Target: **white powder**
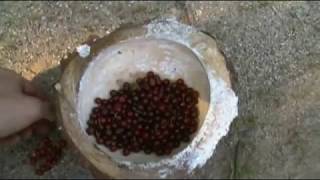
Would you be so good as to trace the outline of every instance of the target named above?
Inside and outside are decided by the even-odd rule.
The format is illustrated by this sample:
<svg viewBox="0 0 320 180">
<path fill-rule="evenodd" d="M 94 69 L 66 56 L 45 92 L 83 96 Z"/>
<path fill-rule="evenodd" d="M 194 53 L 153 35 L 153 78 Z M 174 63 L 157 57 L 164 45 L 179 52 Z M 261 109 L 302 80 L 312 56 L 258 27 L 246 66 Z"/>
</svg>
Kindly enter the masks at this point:
<svg viewBox="0 0 320 180">
<path fill-rule="evenodd" d="M 54 86 L 56 90 L 60 92 L 61 90 L 61 84 L 60 83 L 56 83 Z"/>
<path fill-rule="evenodd" d="M 197 30 L 195 30 L 195 29 L 190 26 L 183 24 L 179 23 L 174 17 L 171 18 L 162 20 L 157 20 L 147 25 L 148 32 L 147 33 L 146 37 L 151 37 L 170 40 L 180 43 L 188 47 L 190 47 L 189 40 L 189 35 Z"/>
<path fill-rule="evenodd" d="M 155 161 L 140 163 L 133 163 L 125 159 L 117 160 L 117 163 L 121 164 L 134 171 L 139 170 L 157 169 L 158 177 L 165 178 L 176 170 L 179 169 L 186 169 L 189 173 L 198 167 L 202 167 L 212 155 L 220 139 L 227 134 L 230 125 L 234 118 L 238 115 L 238 111 L 237 107 L 238 99 L 234 93 L 221 78 L 217 77 L 214 71 L 206 69 L 210 85 L 210 105 L 204 121 L 198 133 L 190 144 L 184 149 L 170 158 Z M 165 20 L 158 20 L 151 23 L 146 26 L 147 30 L 146 36 L 139 38 L 149 38 L 164 39 L 174 41 L 184 45 L 185 46 L 191 48 L 194 54 L 198 56 L 202 64 L 206 64 L 197 51 L 190 46 L 190 34 L 196 32 L 196 30 L 189 26 L 181 24 L 174 19 L 167 19 Z M 169 74 L 174 70 L 170 64 L 170 61 L 163 61 L 161 67 L 166 68 L 162 70 Z M 83 78 L 80 83 L 80 99 L 81 97 L 83 81 L 90 81 L 89 79 Z M 164 50 L 164 52 L 168 58 L 172 55 Z M 145 68 L 142 63 L 140 69 L 144 71 Z M 89 67 L 95 65 L 93 60 Z M 116 85 L 109 84 L 109 86 L 115 87 Z M 80 107 L 85 105 L 80 103 L 79 106 Z M 88 101 L 93 101 L 87 97 Z M 86 114 L 81 116 L 88 116 Z M 164 49 L 167 47 L 163 46 Z"/>
<path fill-rule="evenodd" d="M 89 56 L 90 54 L 90 49 L 91 49 L 89 45 L 85 44 L 78 46 L 76 49 L 80 57 L 85 58 Z"/>
</svg>

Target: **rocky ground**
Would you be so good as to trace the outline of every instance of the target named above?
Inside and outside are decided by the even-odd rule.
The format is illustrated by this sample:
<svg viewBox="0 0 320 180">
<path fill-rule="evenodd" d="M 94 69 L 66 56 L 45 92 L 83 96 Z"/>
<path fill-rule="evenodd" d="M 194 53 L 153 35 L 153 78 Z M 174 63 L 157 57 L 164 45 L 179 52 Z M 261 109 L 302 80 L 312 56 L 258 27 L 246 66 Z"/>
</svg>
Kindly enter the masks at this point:
<svg viewBox="0 0 320 180">
<path fill-rule="evenodd" d="M 320 177 L 320 157 L 318 153 L 320 146 L 320 37 L 320 2 L 314 2 L 172 2 L 129 2 L 0 2 L 0 67 L 11 68 L 29 80 L 34 78 L 45 89 L 49 91 L 60 72 L 55 67 L 59 66 L 61 58 L 71 51 L 91 34 L 102 36 L 107 34 L 122 24 L 143 22 L 147 20 L 173 14 L 186 13 L 191 24 L 215 36 L 220 47 L 234 67 L 237 78 L 235 90 L 239 98 L 239 116 L 234 122 L 228 135 L 220 142 L 213 158 L 202 168 L 195 171 L 192 177 L 197 178 L 313 178 Z M 27 153 L 33 147 L 34 139 L 14 146 L 8 146 L 0 145 L 0 178 L 38 178 L 24 161 Z M 79 166 L 78 157 L 69 151 L 63 162 L 42 178 L 88 178 L 92 177 L 88 171 Z"/>
</svg>

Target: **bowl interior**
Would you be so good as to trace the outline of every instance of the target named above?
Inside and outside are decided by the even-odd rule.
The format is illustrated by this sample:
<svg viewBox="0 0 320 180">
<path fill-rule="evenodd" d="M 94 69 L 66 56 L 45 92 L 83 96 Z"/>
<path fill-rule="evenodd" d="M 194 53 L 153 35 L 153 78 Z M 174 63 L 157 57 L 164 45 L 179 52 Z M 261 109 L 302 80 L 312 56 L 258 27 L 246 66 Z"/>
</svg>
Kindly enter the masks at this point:
<svg viewBox="0 0 320 180">
<path fill-rule="evenodd" d="M 210 87 L 206 71 L 197 57 L 188 47 L 169 40 L 147 38 L 145 39 L 135 39 L 122 42 L 113 45 L 103 50 L 90 62 L 81 79 L 80 83 L 77 106 L 78 119 L 81 126 L 80 132 L 84 133 L 87 126 L 86 122 L 94 105 L 94 98 L 98 97 L 109 98 L 109 91 L 113 89 L 118 89 L 124 81 L 132 82 L 138 77 L 142 76 L 147 72 L 151 70 L 160 75 L 161 78 L 166 78 L 174 80 L 180 78 L 184 79 L 187 85 L 197 90 L 200 94 L 198 107 L 200 112 L 199 119 L 199 130 L 204 120 L 208 110 L 210 99 Z M 100 151 L 116 161 L 129 161 L 135 163 L 141 163 L 160 160 L 172 156 L 185 148 L 188 144 L 183 144 L 169 156 L 160 157 L 153 155 L 146 155 L 142 153 L 135 153 L 125 157 L 121 155 L 121 151 L 111 152 L 103 146 L 96 144 L 93 136 L 89 136 L 82 143 L 94 146 Z"/>
</svg>

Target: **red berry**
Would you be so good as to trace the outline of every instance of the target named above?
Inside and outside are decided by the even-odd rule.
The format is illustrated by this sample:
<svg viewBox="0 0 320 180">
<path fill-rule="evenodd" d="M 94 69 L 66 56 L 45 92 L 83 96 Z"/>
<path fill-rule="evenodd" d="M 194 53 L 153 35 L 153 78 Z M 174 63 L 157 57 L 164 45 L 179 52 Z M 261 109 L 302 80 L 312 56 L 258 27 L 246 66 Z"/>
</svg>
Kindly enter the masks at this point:
<svg viewBox="0 0 320 180">
<path fill-rule="evenodd" d="M 123 151 L 123 155 L 126 156 L 128 156 L 130 154 L 130 150 L 128 149 L 124 149 Z"/>
<path fill-rule="evenodd" d="M 148 72 L 147 73 L 147 77 L 149 77 L 149 78 L 154 76 L 155 75 L 154 72 L 150 71 Z"/>
<path fill-rule="evenodd" d="M 123 88 L 125 91 L 129 91 L 130 87 L 130 84 L 126 82 L 126 83 L 123 84 Z"/>
<path fill-rule="evenodd" d="M 126 100 L 126 96 L 120 96 L 119 101 L 120 103 L 124 103 Z"/>
<path fill-rule="evenodd" d="M 100 98 L 95 98 L 95 102 L 97 105 L 101 105 L 102 103 L 102 99 Z"/>
<path fill-rule="evenodd" d="M 37 161 L 36 157 L 31 157 L 29 161 L 31 165 L 35 165 Z"/>
<path fill-rule="evenodd" d="M 111 152 L 115 152 L 117 149 L 117 147 L 115 146 L 111 146 L 110 150 Z"/>
<path fill-rule="evenodd" d="M 148 148 L 143 151 L 147 154 L 151 154 L 152 150 L 151 152 L 151 149 L 148 149 Z"/>
<path fill-rule="evenodd" d="M 36 169 L 35 173 L 40 176 L 42 176 L 44 173 L 45 172 L 41 169 Z"/>
<path fill-rule="evenodd" d="M 183 85 L 184 83 L 185 82 L 181 79 L 179 79 L 176 81 L 178 85 Z"/>
<path fill-rule="evenodd" d="M 65 148 L 67 146 L 67 142 L 64 140 L 62 139 L 58 141 L 60 149 L 61 148 Z"/>
<path fill-rule="evenodd" d="M 164 79 L 163 82 L 163 84 L 167 86 L 168 84 L 169 86 L 170 81 L 168 79 Z"/>
<path fill-rule="evenodd" d="M 105 141 L 101 138 L 98 138 L 97 141 L 98 144 L 103 144 L 104 142 Z"/>
<path fill-rule="evenodd" d="M 150 78 L 149 81 L 149 85 L 152 87 L 156 85 L 156 82 L 154 78 Z"/>
<path fill-rule="evenodd" d="M 197 118 L 199 114 L 197 107 L 199 93 L 186 85 L 182 79 L 178 79 L 174 84 L 167 79 L 162 80 L 158 75 L 151 71 L 144 77 L 136 80 L 137 86 L 133 85 L 132 88 L 129 83 L 125 82 L 120 90 L 114 90 L 110 91 L 110 99 L 95 98 L 95 102 L 98 106 L 92 109 L 88 123 L 87 133 L 94 136 L 99 144 L 103 144 L 113 152 L 120 148 L 125 157 L 131 152 L 138 152 L 142 150 L 147 154 L 154 152 L 159 155 L 167 155 L 171 153 L 174 148 L 179 146 L 180 142 L 190 140 L 190 133 L 197 131 Z"/>
<path fill-rule="evenodd" d="M 170 155 L 172 151 L 172 149 L 168 148 L 167 147 L 164 151 L 165 156 L 166 155 Z"/>
</svg>

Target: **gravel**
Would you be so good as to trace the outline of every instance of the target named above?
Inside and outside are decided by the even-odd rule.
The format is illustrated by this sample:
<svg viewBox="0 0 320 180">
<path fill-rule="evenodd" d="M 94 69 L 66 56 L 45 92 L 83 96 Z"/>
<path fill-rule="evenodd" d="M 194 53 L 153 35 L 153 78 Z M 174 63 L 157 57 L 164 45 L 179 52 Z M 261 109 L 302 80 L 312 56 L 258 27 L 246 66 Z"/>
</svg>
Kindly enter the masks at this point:
<svg viewBox="0 0 320 180">
<path fill-rule="evenodd" d="M 319 148 L 320 108 L 320 2 L 314 2 L 190 2 L 81 2 L 10 2 L 0 2 L 0 66 L 12 69 L 29 79 L 35 79 L 45 89 L 49 91 L 59 76 L 59 61 L 75 48 L 91 34 L 102 36 L 108 34 L 122 24 L 131 23 L 139 23 L 159 17 L 177 13 L 187 11 L 191 24 L 213 35 L 229 61 L 233 64 L 237 78 L 235 90 L 239 98 L 239 116 L 234 122 L 230 132 L 220 143 L 213 158 L 203 168 L 196 170 L 191 177 L 196 178 L 264 178 L 268 177 L 279 178 L 315 178 L 320 176 L 320 157 L 318 153 Z M 32 147 L 33 139 L 15 146 L 0 146 L 0 178 L 37 178 L 29 167 L 22 161 L 26 158 L 26 154 Z M 69 152 L 62 163 L 42 178 L 88 178 L 92 177 L 89 172 L 80 166 L 75 153 Z"/>
</svg>

